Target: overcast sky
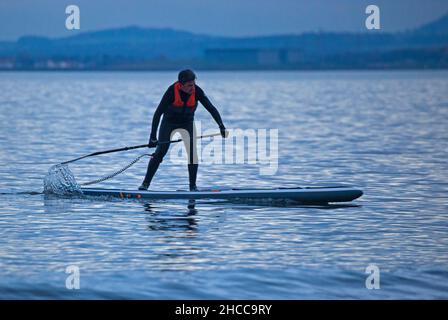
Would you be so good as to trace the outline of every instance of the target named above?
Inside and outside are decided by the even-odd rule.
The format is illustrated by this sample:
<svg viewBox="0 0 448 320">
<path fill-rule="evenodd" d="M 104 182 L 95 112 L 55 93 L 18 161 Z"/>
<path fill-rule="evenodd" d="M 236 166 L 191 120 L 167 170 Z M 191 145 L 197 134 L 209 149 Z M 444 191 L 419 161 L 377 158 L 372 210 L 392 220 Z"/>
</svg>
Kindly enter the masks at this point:
<svg viewBox="0 0 448 320">
<path fill-rule="evenodd" d="M 77 32 L 65 30 L 65 7 L 70 4 L 79 5 L 81 13 L 81 32 L 132 25 L 147 27 L 166 27 L 206 34 L 236 36 L 296 33 L 321 30 L 330 31 L 365 31 L 364 21 L 366 17 L 365 9 L 368 4 L 377 4 L 381 10 L 381 26 L 383 31 L 393 31 L 410 29 L 438 18 L 448 12 L 448 0 L 272 0 L 112 0 L 0 0 L 0 40 L 13 40 L 23 35 L 42 35 L 52 37 L 69 36 Z"/>
</svg>

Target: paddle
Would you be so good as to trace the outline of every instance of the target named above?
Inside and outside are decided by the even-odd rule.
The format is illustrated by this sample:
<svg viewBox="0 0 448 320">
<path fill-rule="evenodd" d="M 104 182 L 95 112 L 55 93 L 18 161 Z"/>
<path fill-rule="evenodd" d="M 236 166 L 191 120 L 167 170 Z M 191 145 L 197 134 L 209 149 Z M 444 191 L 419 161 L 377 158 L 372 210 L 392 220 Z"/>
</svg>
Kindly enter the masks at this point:
<svg viewBox="0 0 448 320">
<path fill-rule="evenodd" d="M 63 162 L 60 164 L 65 164 L 72 163 L 79 160 L 89 157 L 105 154 L 117 152 L 126 151 L 140 148 L 149 147 L 148 143 L 143 145 L 139 145 L 126 147 L 115 149 L 100 151 L 85 155 L 68 161 Z M 182 139 L 178 139 L 176 140 L 172 140 L 168 141 L 158 142 L 157 145 L 163 144 L 167 144 L 176 143 L 182 141 Z M 220 134 L 222 133 L 216 133 L 214 134 L 204 135 L 196 137 L 196 139 L 201 139 L 209 137 L 218 136 L 222 135 Z"/>
</svg>

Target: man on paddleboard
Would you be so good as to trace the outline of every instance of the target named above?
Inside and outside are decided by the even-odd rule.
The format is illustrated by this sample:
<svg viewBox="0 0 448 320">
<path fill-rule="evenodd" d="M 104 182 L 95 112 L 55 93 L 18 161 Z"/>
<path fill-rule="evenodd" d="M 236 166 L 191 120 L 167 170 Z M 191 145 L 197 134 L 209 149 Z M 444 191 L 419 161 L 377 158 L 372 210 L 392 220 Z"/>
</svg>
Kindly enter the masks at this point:
<svg viewBox="0 0 448 320">
<path fill-rule="evenodd" d="M 170 144 L 166 143 L 159 144 L 158 141 L 162 142 L 169 141 L 175 132 L 180 132 L 186 148 L 188 156 L 188 162 L 189 184 L 190 191 L 197 191 L 196 182 L 198 167 L 198 162 L 196 146 L 196 136 L 194 122 L 194 114 L 197 108 L 199 101 L 211 115 L 220 128 L 221 135 L 224 139 L 227 135 L 227 132 L 220 115 L 218 111 L 213 105 L 200 87 L 195 84 L 196 76 L 192 70 L 187 69 L 182 71 L 178 74 L 178 81 L 173 84 L 167 89 L 160 102 L 153 116 L 151 131 L 149 142 L 149 147 L 153 147 L 157 146 L 156 150 L 148 165 L 146 175 L 143 182 L 138 190 L 147 190 L 152 180 L 152 179 L 169 148 Z M 160 120 L 163 115 L 157 139 L 156 135 Z"/>
</svg>

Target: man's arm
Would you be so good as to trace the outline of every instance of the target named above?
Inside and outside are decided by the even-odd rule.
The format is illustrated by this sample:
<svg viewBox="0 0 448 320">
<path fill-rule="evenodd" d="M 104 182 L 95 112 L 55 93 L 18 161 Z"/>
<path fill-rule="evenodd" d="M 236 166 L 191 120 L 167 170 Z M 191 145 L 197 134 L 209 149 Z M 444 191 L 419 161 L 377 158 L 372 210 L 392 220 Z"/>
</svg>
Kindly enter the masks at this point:
<svg viewBox="0 0 448 320">
<path fill-rule="evenodd" d="M 157 130 L 159 125 L 160 119 L 162 115 L 166 110 L 170 102 L 170 98 L 169 89 L 168 89 L 163 96 L 153 116 L 151 129 L 150 140 L 156 140 L 157 138 Z"/>
<path fill-rule="evenodd" d="M 213 105 L 204 92 L 201 88 L 197 87 L 198 91 L 198 99 L 205 108 L 212 116 L 213 118 L 220 128 L 220 129 L 225 128 L 220 115 L 219 111 Z"/>
</svg>

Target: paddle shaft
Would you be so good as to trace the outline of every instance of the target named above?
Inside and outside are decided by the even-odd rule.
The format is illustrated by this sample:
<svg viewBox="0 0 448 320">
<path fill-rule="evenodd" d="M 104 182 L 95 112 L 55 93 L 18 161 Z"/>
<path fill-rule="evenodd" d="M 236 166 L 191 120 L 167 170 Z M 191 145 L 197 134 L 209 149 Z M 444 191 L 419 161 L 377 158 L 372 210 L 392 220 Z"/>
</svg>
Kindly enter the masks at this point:
<svg viewBox="0 0 448 320">
<path fill-rule="evenodd" d="M 142 145 L 139 145 L 126 147 L 115 149 L 100 151 L 85 155 L 68 161 L 63 162 L 60 164 L 66 164 L 70 163 L 89 157 L 105 154 L 118 152 L 131 150 L 145 147 L 148 148 L 150 144 L 146 144 Z M 176 140 L 172 140 L 168 141 L 158 142 L 157 145 L 163 144 L 167 144 L 176 143 L 182 141 L 182 139 L 178 139 Z M 222 134 L 220 133 L 214 133 L 216 134 L 203 135 L 195 138 L 197 139 L 201 139 L 209 137 L 218 136 Z"/>
</svg>

